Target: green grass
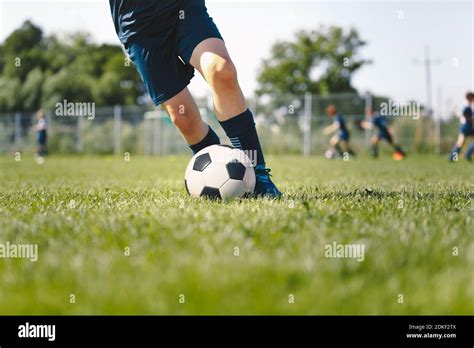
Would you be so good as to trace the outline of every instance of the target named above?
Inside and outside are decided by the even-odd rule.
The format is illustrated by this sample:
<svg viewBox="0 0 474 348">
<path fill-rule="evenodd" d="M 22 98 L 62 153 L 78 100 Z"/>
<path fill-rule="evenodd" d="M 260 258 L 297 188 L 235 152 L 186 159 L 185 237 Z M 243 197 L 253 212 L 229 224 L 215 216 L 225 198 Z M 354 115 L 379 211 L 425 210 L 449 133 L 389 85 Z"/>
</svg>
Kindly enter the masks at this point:
<svg viewBox="0 0 474 348">
<path fill-rule="evenodd" d="M 152 158 L 133 158 L 130 162 L 112 158 L 90 157 L 50 158 L 40 167 L 30 157 L 16 163 L 12 158 L 0 158 L 0 243 L 38 243 L 40 256 L 36 263 L 23 259 L 0 259 L 0 314 L 460 314 L 474 314 L 474 212 L 473 165 L 462 162 L 449 165 L 443 157 L 409 157 L 406 161 L 396 162 L 387 157 L 376 160 L 361 158 L 349 162 L 325 160 L 321 158 L 281 157 L 269 158 L 275 179 L 286 193 L 284 201 L 244 200 L 223 203 L 187 197 L 183 185 L 183 174 L 188 157 Z M 365 244 L 365 260 L 325 258 L 324 245 L 334 242 Z M 296 303 L 288 303 L 289 294 L 294 294 Z M 179 294 L 185 294 L 185 303 L 179 303 Z M 404 303 L 398 303 L 398 294 L 404 294 Z M 234 247 L 240 248 L 240 256 L 234 256 Z M 70 303 L 70 293 L 75 295 L 76 303 Z M 459 255 L 453 256 L 453 247 L 458 247 Z M 128 246 L 131 254 L 127 257 L 124 251 Z"/>
</svg>

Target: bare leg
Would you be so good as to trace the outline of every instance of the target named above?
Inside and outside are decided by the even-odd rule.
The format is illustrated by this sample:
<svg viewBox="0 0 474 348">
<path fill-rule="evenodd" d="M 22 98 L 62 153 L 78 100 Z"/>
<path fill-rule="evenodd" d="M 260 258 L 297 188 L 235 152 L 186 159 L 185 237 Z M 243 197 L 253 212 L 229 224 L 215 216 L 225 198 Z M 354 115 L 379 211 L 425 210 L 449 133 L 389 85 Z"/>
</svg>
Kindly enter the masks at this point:
<svg viewBox="0 0 474 348">
<path fill-rule="evenodd" d="M 186 88 L 175 96 L 164 103 L 163 102 L 163 107 L 169 115 L 173 123 L 178 129 L 187 143 L 190 145 L 199 143 L 206 135 L 209 129 L 208 125 L 202 120 L 199 110 L 188 89 Z"/>
<path fill-rule="evenodd" d="M 342 146 L 342 147 L 344 151 L 345 152 L 351 155 L 354 155 L 354 152 L 353 152 L 349 142 L 350 141 L 344 140 L 342 142 L 341 140 Z"/>
<path fill-rule="evenodd" d="M 334 135 L 330 140 L 330 143 L 333 148 L 337 151 L 340 156 L 343 156 L 343 151 L 340 146 L 340 139 L 338 135 Z"/>
<path fill-rule="evenodd" d="M 465 137 L 464 134 L 459 134 L 458 138 L 456 142 L 456 147 L 460 148 L 460 150 L 463 146 L 465 141 Z"/>
<path fill-rule="evenodd" d="M 194 50 L 190 62 L 201 74 L 208 83 L 212 91 L 215 110 L 219 121 L 225 121 L 243 113 L 247 108 L 245 98 L 238 82 L 236 69 L 232 61 L 222 40 L 215 38 L 210 38 L 200 43 Z"/>
<path fill-rule="evenodd" d="M 378 157 L 379 153 L 379 149 L 378 144 L 380 139 L 379 138 L 377 135 L 373 135 L 371 139 L 372 149 L 372 153 L 373 157 Z"/>
</svg>

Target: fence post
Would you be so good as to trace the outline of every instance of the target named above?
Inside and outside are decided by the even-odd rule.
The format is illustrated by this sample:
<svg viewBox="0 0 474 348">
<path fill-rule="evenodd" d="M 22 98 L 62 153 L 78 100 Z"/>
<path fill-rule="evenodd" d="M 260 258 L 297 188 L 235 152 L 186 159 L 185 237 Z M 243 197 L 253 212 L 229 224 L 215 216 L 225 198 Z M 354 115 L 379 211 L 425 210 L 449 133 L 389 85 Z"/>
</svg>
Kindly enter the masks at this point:
<svg viewBox="0 0 474 348">
<path fill-rule="evenodd" d="M 120 154 L 121 142 L 121 119 L 122 109 L 120 105 L 115 105 L 114 108 L 114 152 L 115 156 Z"/>
<path fill-rule="evenodd" d="M 156 118 L 152 121 L 154 122 L 153 135 L 153 155 L 157 154 L 162 155 L 162 129 L 161 118 Z"/>
<path fill-rule="evenodd" d="M 84 121 L 82 116 L 78 116 L 77 119 L 77 138 L 76 149 L 78 153 L 82 153 L 84 148 L 83 139 L 83 129 Z"/>
<path fill-rule="evenodd" d="M 305 95 L 304 113 L 303 132 L 303 156 L 310 156 L 311 152 L 311 139 L 312 107 L 312 94 L 308 92 Z"/>
<path fill-rule="evenodd" d="M 15 145 L 20 145 L 21 141 L 21 113 L 17 112 L 14 115 L 14 141 Z"/>
<path fill-rule="evenodd" d="M 440 86 L 438 89 L 438 93 L 437 97 L 438 101 L 437 114 L 435 121 L 435 140 L 436 146 L 435 151 L 437 155 L 441 154 L 441 128 L 442 108 L 442 90 Z"/>
<path fill-rule="evenodd" d="M 366 121 L 369 115 L 369 114 L 373 113 L 373 101 L 371 93 L 367 92 L 365 95 L 365 116 L 364 118 Z M 367 129 L 365 131 L 365 145 L 368 146 L 369 146 L 370 142 L 371 131 Z"/>
<path fill-rule="evenodd" d="M 50 133 L 52 132 L 53 128 L 52 119 L 53 119 L 51 110 L 46 110 L 45 114 L 46 116 L 47 131 Z"/>
</svg>

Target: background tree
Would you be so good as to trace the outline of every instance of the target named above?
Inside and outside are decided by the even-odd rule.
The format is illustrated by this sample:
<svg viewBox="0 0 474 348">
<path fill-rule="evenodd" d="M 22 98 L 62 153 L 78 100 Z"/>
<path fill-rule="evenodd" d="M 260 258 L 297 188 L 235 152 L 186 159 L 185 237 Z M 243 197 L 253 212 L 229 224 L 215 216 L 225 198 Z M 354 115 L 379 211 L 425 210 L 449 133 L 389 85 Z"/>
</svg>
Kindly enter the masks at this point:
<svg viewBox="0 0 474 348">
<path fill-rule="evenodd" d="M 354 92 L 355 88 L 351 84 L 352 74 L 371 61 L 359 57 L 359 51 L 367 43 L 359 37 L 358 33 L 354 28 L 347 31 L 340 27 L 334 26 L 326 27 L 322 26 L 317 30 L 297 32 L 293 41 L 280 41 L 274 44 L 271 49 L 271 56 L 263 61 L 258 76 L 259 87 L 257 91 L 258 95 L 268 95 L 276 99 L 288 94 L 293 95 L 301 95 L 307 92 L 315 94 L 323 94 L 347 92 Z"/>
<path fill-rule="evenodd" d="M 140 79 L 134 68 L 128 63 L 120 46 L 116 45 L 94 43 L 90 35 L 86 33 L 75 33 L 60 39 L 55 35 L 45 36 L 41 28 L 29 21 L 25 21 L 21 27 L 11 33 L 0 46 L 0 111 L 33 111 L 41 107 L 53 107 L 55 103 L 61 102 L 65 99 L 72 102 L 94 102 L 99 106 L 118 104 L 127 105 L 136 104 L 139 98 L 144 92 Z"/>
</svg>

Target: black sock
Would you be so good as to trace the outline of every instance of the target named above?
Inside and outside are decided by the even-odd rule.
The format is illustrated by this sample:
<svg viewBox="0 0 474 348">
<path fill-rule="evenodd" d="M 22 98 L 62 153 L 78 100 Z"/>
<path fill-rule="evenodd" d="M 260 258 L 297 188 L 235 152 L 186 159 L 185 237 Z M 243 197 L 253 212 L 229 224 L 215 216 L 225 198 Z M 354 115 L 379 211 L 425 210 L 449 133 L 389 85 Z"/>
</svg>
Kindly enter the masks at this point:
<svg viewBox="0 0 474 348">
<path fill-rule="evenodd" d="M 212 128 L 209 125 L 209 130 L 206 136 L 198 143 L 193 145 L 189 145 L 189 146 L 193 153 L 194 154 L 207 147 L 213 145 L 220 144 L 220 140 L 219 138 Z"/>
<path fill-rule="evenodd" d="M 404 154 L 404 153 L 400 146 L 396 145 L 394 145 L 394 147 L 395 151 L 400 153 L 403 154 Z"/>
<path fill-rule="evenodd" d="M 245 112 L 231 119 L 221 122 L 220 123 L 225 132 L 229 138 L 233 146 L 243 150 L 252 161 L 255 167 L 265 168 L 265 162 L 263 153 L 251 111 L 247 109 Z"/>
<path fill-rule="evenodd" d="M 372 154 L 374 157 L 378 157 L 379 151 L 378 146 L 376 145 L 372 145 Z"/>
</svg>

